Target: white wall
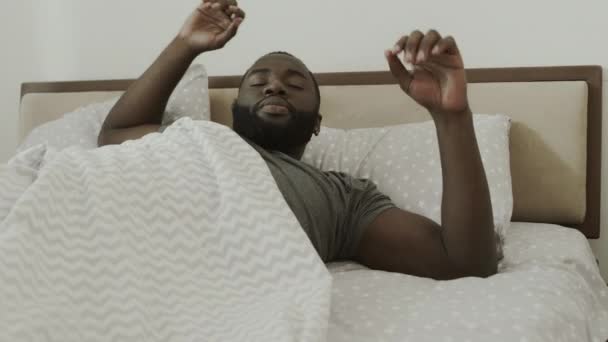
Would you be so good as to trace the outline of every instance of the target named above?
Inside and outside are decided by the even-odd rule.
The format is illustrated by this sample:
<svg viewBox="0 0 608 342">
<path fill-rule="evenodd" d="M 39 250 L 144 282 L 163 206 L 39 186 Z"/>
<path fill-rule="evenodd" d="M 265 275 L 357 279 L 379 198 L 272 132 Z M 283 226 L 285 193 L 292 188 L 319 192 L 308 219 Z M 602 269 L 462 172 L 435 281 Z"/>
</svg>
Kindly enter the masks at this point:
<svg viewBox="0 0 608 342">
<path fill-rule="evenodd" d="M 32 1 L 24 1 L 0 1 L 0 12 L 2 16 L 0 23 L 0 124 L 0 162 L 4 162 L 13 152 L 16 146 L 17 124 L 17 112 L 20 90 L 20 82 L 25 79 L 34 79 L 40 71 L 35 51 L 37 45 L 36 38 L 32 24 L 32 17 L 33 5 Z"/>
<path fill-rule="evenodd" d="M 425 30 L 432 27 L 457 37 L 468 67 L 487 67 L 592 64 L 601 64 L 608 69 L 608 23 L 605 19 L 608 8 L 608 2 L 601 0 L 558 1 L 552 0 L 480 1 L 476 0 L 412 1 L 394 0 L 372 1 L 346 0 L 241 0 L 241 5 L 249 15 L 236 39 L 225 49 L 200 58 L 207 66 L 211 74 L 241 74 L 256 57 L 273 50 L 285 50 L 300 56 L 314 72 L 372 70 L 385 70 L 383 50 L 391 46 L 400 35 L 416 28 Z M 108 0 L 104 1 L 78 0 L 6 0 L 0 2 L 0 13 L 7 14 L 1 23 L 0 38 L 4 46 L 0 83 L 0 161 L 7 159 L 14 149 L 19 84 L 24 81 L 124 78 L 139 76 L 176 32 L 191 9 L 197 4 L 196 0 L 155 1 L 143 0 Z M 608 279 L 608 193 L 605 175 L 603 189 L 603 239 L 592 243 L 601 261 L 604 277 Z M 604 171 L 608 161 L 608 147 L 604 146 Z M 608 116 L 604 121 L 604 132 L 608 135 Z"/>
</svg>

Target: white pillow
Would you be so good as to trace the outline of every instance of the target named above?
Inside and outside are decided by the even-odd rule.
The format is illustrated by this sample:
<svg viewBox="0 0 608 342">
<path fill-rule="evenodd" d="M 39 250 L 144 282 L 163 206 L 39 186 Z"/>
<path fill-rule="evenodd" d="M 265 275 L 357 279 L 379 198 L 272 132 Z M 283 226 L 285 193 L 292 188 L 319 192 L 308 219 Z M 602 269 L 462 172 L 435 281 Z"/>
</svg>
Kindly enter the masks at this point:
<svg viewBox="0 0 608 342">
<path fill-rule="evenodd" d="M 312 138 L 302 160 L 324 171 L 338 171 L 347 173 L 357 178 L 370 179 L 377 184 L 379 190 L 390 197 L 398 207 L 427 217 L 441 224 L 442 174 L 436 131 L 433 121 L 401 125 L 380 128 L 344 130 L 323 127 L 319 136 Z M 510 119 L 502 115 L 474 115 L 474 124 L 480 150 L 490 189 L 496 231 L 499 237 L 503 239 L 510 223 L 513 207 L 510 166 L 509 143 Z"/>
<path fill-rule="evenodd" d="M 118 99 L 116 98 L 105 102 L 93 104 L 79 108 L 72 112 L 66 114 L 58 120 L 51 121 L 37 127 L 31 131 L 23 143 L 18 147 L 17 152 L 22 152 L 34 146 L 44 144 L 55 149 L 60 150 L 73 146 L 78 146 L 84 149 L 92 149 L 97 147 L 97 137 L 104 119 Z"/>
<path fill-rule="evenodd" d="M 44 144 L 54 149 L 61 150 L 69 147 L 76 146 L 86 149 L 93 149 L 97 147 L 97 139 L 103 123 L 112 108 L 119 99 L 115 98 L 104 102 L 96 103 L 79 108 L 72 112 L 65 114 L 61 118 L 44 124 L 32 130 L 23 143 L 16 150 L 20 152 L 37 145 Z M 169 99 L 163 119 L 163 126 L 166 127 L 178 119 L 185 116 L 200 120 L 210 120 L 210 115 L 207 74 L 203 65 L 193 65 L 187 72 Z"/>
<path fill-rule="evenodd" d="M 210 121 L 210 103 L 208 87 L 208 78 L 205 66 L 198 64 L 191 66 L 182 79 L 169 99 L 163 118 L 162 125 L 166 127 L 183 117 L 188 117 L 194 120 L 201 120 Z"/>
</svg>

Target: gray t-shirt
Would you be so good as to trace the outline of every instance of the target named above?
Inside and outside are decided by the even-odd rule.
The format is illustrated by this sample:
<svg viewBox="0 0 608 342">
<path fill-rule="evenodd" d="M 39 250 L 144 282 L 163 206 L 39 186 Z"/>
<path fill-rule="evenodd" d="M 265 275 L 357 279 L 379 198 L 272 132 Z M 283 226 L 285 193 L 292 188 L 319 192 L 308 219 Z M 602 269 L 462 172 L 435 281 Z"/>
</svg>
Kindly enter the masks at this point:
<svg viewBox="0 0 608 342">
<path fill-rule="evenodd" d="M 339 260 L 351 259 L 355 254 L 364 231 L 371 222 L 382 212 L 395 206 L 390 198 L 380 192 L 372 181 L 364 179 L 356 179 L 346 174 L 337 172 L 323 172 L 312 166 L 277 151 L 267 151 L 248 140 L 251 146 L 258 151 L 267 164 L 284 198 L 324 262 Z"/>
</svg>

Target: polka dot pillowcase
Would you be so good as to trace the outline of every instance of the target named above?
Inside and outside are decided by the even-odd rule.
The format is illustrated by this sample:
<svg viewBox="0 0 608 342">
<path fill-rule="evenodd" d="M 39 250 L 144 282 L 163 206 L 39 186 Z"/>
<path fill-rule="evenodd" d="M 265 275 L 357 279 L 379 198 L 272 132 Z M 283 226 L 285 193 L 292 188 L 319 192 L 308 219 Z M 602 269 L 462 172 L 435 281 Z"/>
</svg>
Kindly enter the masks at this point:
<svg viewBox="0 0 608 342">
<path fill-rule="evenodd" d="M 208 87 L 208 77 L 204 66 L 198 64 L 192 66 L 184 76 L 169 100 L 163 117 L 162 126 L 162 130 L 181 118 L 188 117 L 194 120 L 210 120 L 210 103 Z"/>
<path fill-rule="evenodd" d="M 324 171 L 338 171 L 347 173 L 357 178 L 367 178 L 375 182 L 380 190 L 391 198 L 398 207 L 427 217 L 441 224 L 442 174 L 439 151 L 435 127 L 432 121 L 420 123 L 400 125 L 378 128 L 344 130 L 323 127 L 318 137 L 313 137 L 304 154 L 303 161 L 315 166 Z M 502 241 L 510 223 L 513 207 L 510 165 L 509 144 L 510 118 L 502 115 L 475 115 L 474 124 L 481 155 L 488 179 L 497 234 Z"/>
<path fill-rule="evenodd" d="M 61 118 L 44 124 L 32 130 L 25 140 L 18 148 L 18 153 L 36 145 L 45 144 L 54 149 L 59 150 L 75 146 L 85 149 L 92 149 L 97 147 L 97 139 L 103 123 L 112 108 L 119 99 L 115 98 L 110 100 L 85 106 L 66 114 Z M 190 117 L 196 120 L 210 120 L 210 114 L 207 73 L 202 65 L 193 65 L 187 72 L 171 96 L 167 105 L 162 124 L 164 128 L 182 117 Z"/>
</svg>

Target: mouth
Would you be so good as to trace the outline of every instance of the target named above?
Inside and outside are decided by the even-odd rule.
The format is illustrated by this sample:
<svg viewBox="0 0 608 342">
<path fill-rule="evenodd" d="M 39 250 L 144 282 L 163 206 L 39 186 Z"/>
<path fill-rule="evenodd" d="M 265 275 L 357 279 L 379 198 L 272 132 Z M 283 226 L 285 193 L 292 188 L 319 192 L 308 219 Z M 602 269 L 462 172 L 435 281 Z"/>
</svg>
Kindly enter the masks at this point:
<svg viewBox="0 0 608 342">
<path fill-rule="evenodd" d="M 273 96 L 266 99 L 260 103 L 258 111 L 260 113 L 265 113 L 274 116 L 285 116 L 291 114 L 293 110 L 292 106 L 285 100 L 277 96 Z"/>
<path fill-rule="evenodd" d="M 272 97 L 267 99 L 260 104 L 257 111 L 258 116 L 266 121 L 271 122 L 277 124 L 283 124 L 289 121 L 294 111 L 291 106 L 288 102 L 280 98 L 276 97 Z"/>
<path fill-rule="evenodd" d="M 290 114 L 290 110 L 287 106 L 275 104 L 265 104 L 267 105 L 263 105 L 260 109 L 260 111 L 265 113 L 268 114 L 278 116 L 286 115 Z"/>
</svg>

